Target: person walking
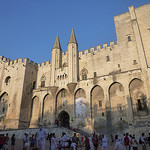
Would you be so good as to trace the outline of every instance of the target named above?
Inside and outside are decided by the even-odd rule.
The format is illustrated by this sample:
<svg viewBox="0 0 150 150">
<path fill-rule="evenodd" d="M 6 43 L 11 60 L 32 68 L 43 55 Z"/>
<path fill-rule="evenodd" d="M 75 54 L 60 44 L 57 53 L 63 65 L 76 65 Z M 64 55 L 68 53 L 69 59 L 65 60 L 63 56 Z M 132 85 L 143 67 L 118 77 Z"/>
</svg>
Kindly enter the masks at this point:
<svg viewBox="0 0 150 150">
<path fill-rule="evenodd" d="M 36 141 L 35 136 L 33 133 L 30 141 L 30 147 L 35 147 L 36 143 L 35 145 Z"/>
<path fill-rule="evenodd" d="M 11 138 L 11 150 L 14 150 L 16 138 L 15 139 L 15 134 L 13 134 Z"/>
<path fill-rule="evenodd" d="M 107 150 L 107 140 L 105 136 L 104 135 L 103 133 L 102 136 L 102 150 Z"/>
<path fill-rule="evenodd" d="M 90 150 L 89 138 L 86 136 L 85 137 L 85 143 L 84 141 L 85 146 L 85 150 Z"/>
<path fill-rule="evenodd" d="M 98 148 L 98 143 L 99 145 L 98 140 L 98 136 L 96 134 L 94 140 L 94 144 L 95 150 L 99 149 Z"/>
<path fill-rule="evenodd" d="M 67 134 L 63 132 L 62 135 L 62 147 L 66 147 L 69 146 L 69 141 L 68 143 L 69 139 L 66 135 Z M 63 150 L 64 150 L 64 148 L 60 149 Z"/>
<path fill-rule="evenodd" d="M 142 145 L 142 150 L 147 150 L 146 145 L 146 143 L 144 139 L 145 134 L 143 132 L 142 135 L 140 138 Z"/>
<path fill-rule="evenodd" d="M 90 150 L 94 150 L 94 147 L 92 139 L 92 135 L 87 138 L 89 138 Z"/>
<path fill-rule="evenodd" d="M 40 123 L 38 132 L 37 133 L 37 147 L 41 150 L 45 150 L 45 141 L 47 134 L 46 130 L 44 128 L 43 130 L 43 125 L 44 124 Z"/>
<path fill-rule="evenodd" d="M 132 146 L 133 150 L 138 150 L 138 142 L 135 136 L 136 135 L 133 135 L 132 144 Z"/>
<path fill-rule="evenodd" d="M 9 139 L 8 132 L 5 137 L 4 135 L 4 139 L 3 150 L 8 150 L 8 145 Z"/>
<path fill-rule="evenodd" d="M 28 133 L 25 133 L 25 135 L 23 139 L 23 150 L 27 150 L 27 149 L 29 146 L 29 140 Z"/>
<path fill-rule="evenodd" d="M 115 138 L 115 142 L 116 142 L 115 146 L 115 150 L 123 150 L 123 146 L 121 145 L 121 141 L 118 137 L 118 135 L 116 135 Z"/>
<path fill-rule="evenodd" d="M 125 150 L 130 150 L 129 147 L 130 139 L 129 141 L 128 133 L 126 133 L 126 136 L 124 138 L 124 142 Z"/>
<path fill-rule="evenodd" d="M 55 133 L 53 133 L 51 139 L 51 150 L 55 150 L 57 146 L 55 139 Z"/>
<path fill-rule="evenodd" d="M 71 147 L 73 147 L 73 150 L 76 150 L 76 148 L 78 144 L 78 136 L 77 138 L 76 133 L 74 133 L 74 137 L 73 135 L 72 140 Z"/>
</svg>

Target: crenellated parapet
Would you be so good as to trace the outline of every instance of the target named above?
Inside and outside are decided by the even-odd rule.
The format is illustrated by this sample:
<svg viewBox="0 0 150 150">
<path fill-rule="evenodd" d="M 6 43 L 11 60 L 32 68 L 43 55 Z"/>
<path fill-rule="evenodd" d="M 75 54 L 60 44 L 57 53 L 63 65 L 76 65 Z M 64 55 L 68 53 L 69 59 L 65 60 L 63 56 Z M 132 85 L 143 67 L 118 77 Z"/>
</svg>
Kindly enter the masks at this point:
<svg viewBox="0 0 150 150">
<path fill-rule="evenodd" d="M 35 63 L 31 60 L 27 59 L 29 58 L 23 58 L 25 59 L 21 58 L 13 60 L 10 60 L 10 59 L 3 56 L 0 56 L 0 61 L 4 62 L 6 65 L 7 66 L 13 66 L 22 64 L 25 68 L 25 65 L 31 65 L 29 66 L 37 68 L 37 63 Z"/>
<path fill-rule="evenodd" d="M 50 62 L 51 61 L 47 61 L 45 62 L 39 63 L 38 65 L 39 69 L 41 67 L 46 67 L 51 65 Z"/>
<path fill-rule="evenodd" d="M 10 59 L 3 56 L 0 56 L 0 61 L 6 63 L 6 62 L 10 62 Z"/>
<path fill-rule="evenodd" d="M 96 48 L 94 47 L 89 48 L 91 49 L 87 49 L 83 51 L 80 51 L 79 54 L 80 59 L 82 56 L 97 55 L 98 53 L 98 55 L 103 53 L 104 51 L 106 53 L 107 50 L 109 56 L 109 52 L 113 50 L 115 48 L 116 48 L 117 45 L 116 45 L 114 41 L 111 41 L 111 43 L 110 41 L 108 45 L 108 43 L 104 43 L 101 47 L 101 45 L 96 46 Z"/>
</svg>

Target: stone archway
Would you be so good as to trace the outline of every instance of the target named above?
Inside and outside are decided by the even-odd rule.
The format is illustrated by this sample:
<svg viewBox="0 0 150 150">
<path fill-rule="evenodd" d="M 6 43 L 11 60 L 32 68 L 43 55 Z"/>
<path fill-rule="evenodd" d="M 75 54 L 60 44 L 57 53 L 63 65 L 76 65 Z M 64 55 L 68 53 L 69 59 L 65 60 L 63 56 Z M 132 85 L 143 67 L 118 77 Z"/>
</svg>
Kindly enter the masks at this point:
<svg viewBox="0 0 150 150">
<path fill-rule="evenodd" d="M 52 112 L 53 108 L 52 95 L 50 94 L 46 94 L 43 100 L 42 116 L 42 118 L 44 126 L 46 126 L 51 125 L 52 119 Z"/>
<path fill-rule="evenodd" d="M 88 107 L 86 101 L 86 95 L 85 91 L 81 88 L 79 88 L 75 93 L 75 97 L 74 95 L 75 99 L 75 117 L 78 118 L 83 118 L 87 117 L 87 109 Z"/>
<path fill-rule="evenodd" d="M 38 127 L 39 119 L 39 114 L 40 104 L 39 99 L 36 95 L 32 100 L 31 110 L 30 123 L 30 128 Z"/>
<path fill-rule="evenodd" d="M 105 109 L 104 96 L 104 92 L 101 86 L 97 85 L 93 87 L 90 93 L 91 105 L 91 116 L 92 118 L 102 116 L 104 116 Z"/>
<path fill-rule="evenodd" d="M 61 125 L 61 126 L 65 127 L 69 127 L 70 125 L 70 118 L 69 114 L 65 111 L 62 111 L 58 116 L 59 121 Z"/>
<path fill-rule="evenodd" d="M 66 108 L 68 104 L 68 94 L 67 90 L 63 88 L 64 89 L 62 89 L 57 93 L 56 98 L 56 111 L 57 115 L 59 111 L 60 112 L 62 110 L 66 109 Z"/>
<path fill-rule="evenodd" d="M 134 115 L 135 116 L 148 115 L 147 100 L 147 98 L 144 86 L 144 82 L 141 80 L 136 78 L 132 80 L 129 85 L 129 90 L 131 99 L 132 107 Z"/>
<path fill-rule="evenodd" d="M 9 117 L 8 112 L 8 104 L 9 98 L 8 93 L 4 92 L 0 97 L 0 128 L 2 129 L 6 127 L 7 128 L 8 127 L 7 122 L 7 118 Z M 10 108 L 10 105 L 9 106 Z"/>
<path fill-rule="evenodd" d="M 8 98 L 8 93 L 4 92 L 0 97 L 0 116 L 5 116 L 7 112 L 8 104 L 9 96 Z"/>
</svg>

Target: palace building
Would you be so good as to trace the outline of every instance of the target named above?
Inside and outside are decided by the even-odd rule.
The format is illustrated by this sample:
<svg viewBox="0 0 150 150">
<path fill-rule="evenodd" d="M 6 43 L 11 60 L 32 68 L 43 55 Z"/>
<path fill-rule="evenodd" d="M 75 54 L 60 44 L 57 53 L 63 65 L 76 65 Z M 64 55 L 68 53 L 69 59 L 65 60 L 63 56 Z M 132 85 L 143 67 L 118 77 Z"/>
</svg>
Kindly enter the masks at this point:
<svg viewBox="0 0 150 150">
<path fill-rule="evenodd" d="M 63 52 L 57 35 L 52 51 L 51 61 L 47 61 L 40 64 L 35 63 L 26 58 L 24 59 L 20 58 L 15 60 L 11 60 L 2 56 L 0 58 L 0 128 L 34 128 L 38 127 L 39 123 L 43 122 L 44 126 L 49 127 L 53 127 L 57 119 L 62 126 L 67 127 L 78 128 L 85 131 L 91 131 L 95 130 L 99 132 L 106 132 L 115 131 L 119 132 L 128 131 L 132 131 L 136 132 L 143 131 L 145 132 L 150 130 L 150 3 L 137 8 L 129 7 L 129 11 L 114 17 L 117 39 L 117 44 L 113 41 L 108 44 L 99 45 L 83 51 L 78 51 L 78 44 L 75 35 L 74 30 L 72 30 L 68 44 L 67 51 Z"/>
</svg>

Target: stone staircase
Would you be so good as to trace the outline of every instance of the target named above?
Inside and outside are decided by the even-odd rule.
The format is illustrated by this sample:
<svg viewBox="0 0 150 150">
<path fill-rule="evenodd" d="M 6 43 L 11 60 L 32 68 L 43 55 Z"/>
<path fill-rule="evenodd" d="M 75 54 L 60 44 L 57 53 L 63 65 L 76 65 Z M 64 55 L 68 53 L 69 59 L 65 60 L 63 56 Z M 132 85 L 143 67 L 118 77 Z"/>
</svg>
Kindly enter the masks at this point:
<svg viewBox="0 0 150 150">
<path fill-rule="evenodd" d="M 13 134 L 17 135 L 16 136 L 16 139 L 21 139 L 23 138 L 25 133 L 27 132 L 29 134 L 29 138 L 32 134 L 35 134 L 38 130 L 38 128 L 31 128 L 27 129 L 12 129 L 0 130 L 0 134 L 4 134 L 8 133 L 10 138 L 12 135 Z M 47 133 L 55 133 L 56 137 L 57 137 L 63 134 L 61 133 L 64 132 L 66 133 L 68 137 L 72 137 L 75 131 L 62 127 L 54 127 L 50 128 L 43 128 L 46 129 Z"/>
</svg>

